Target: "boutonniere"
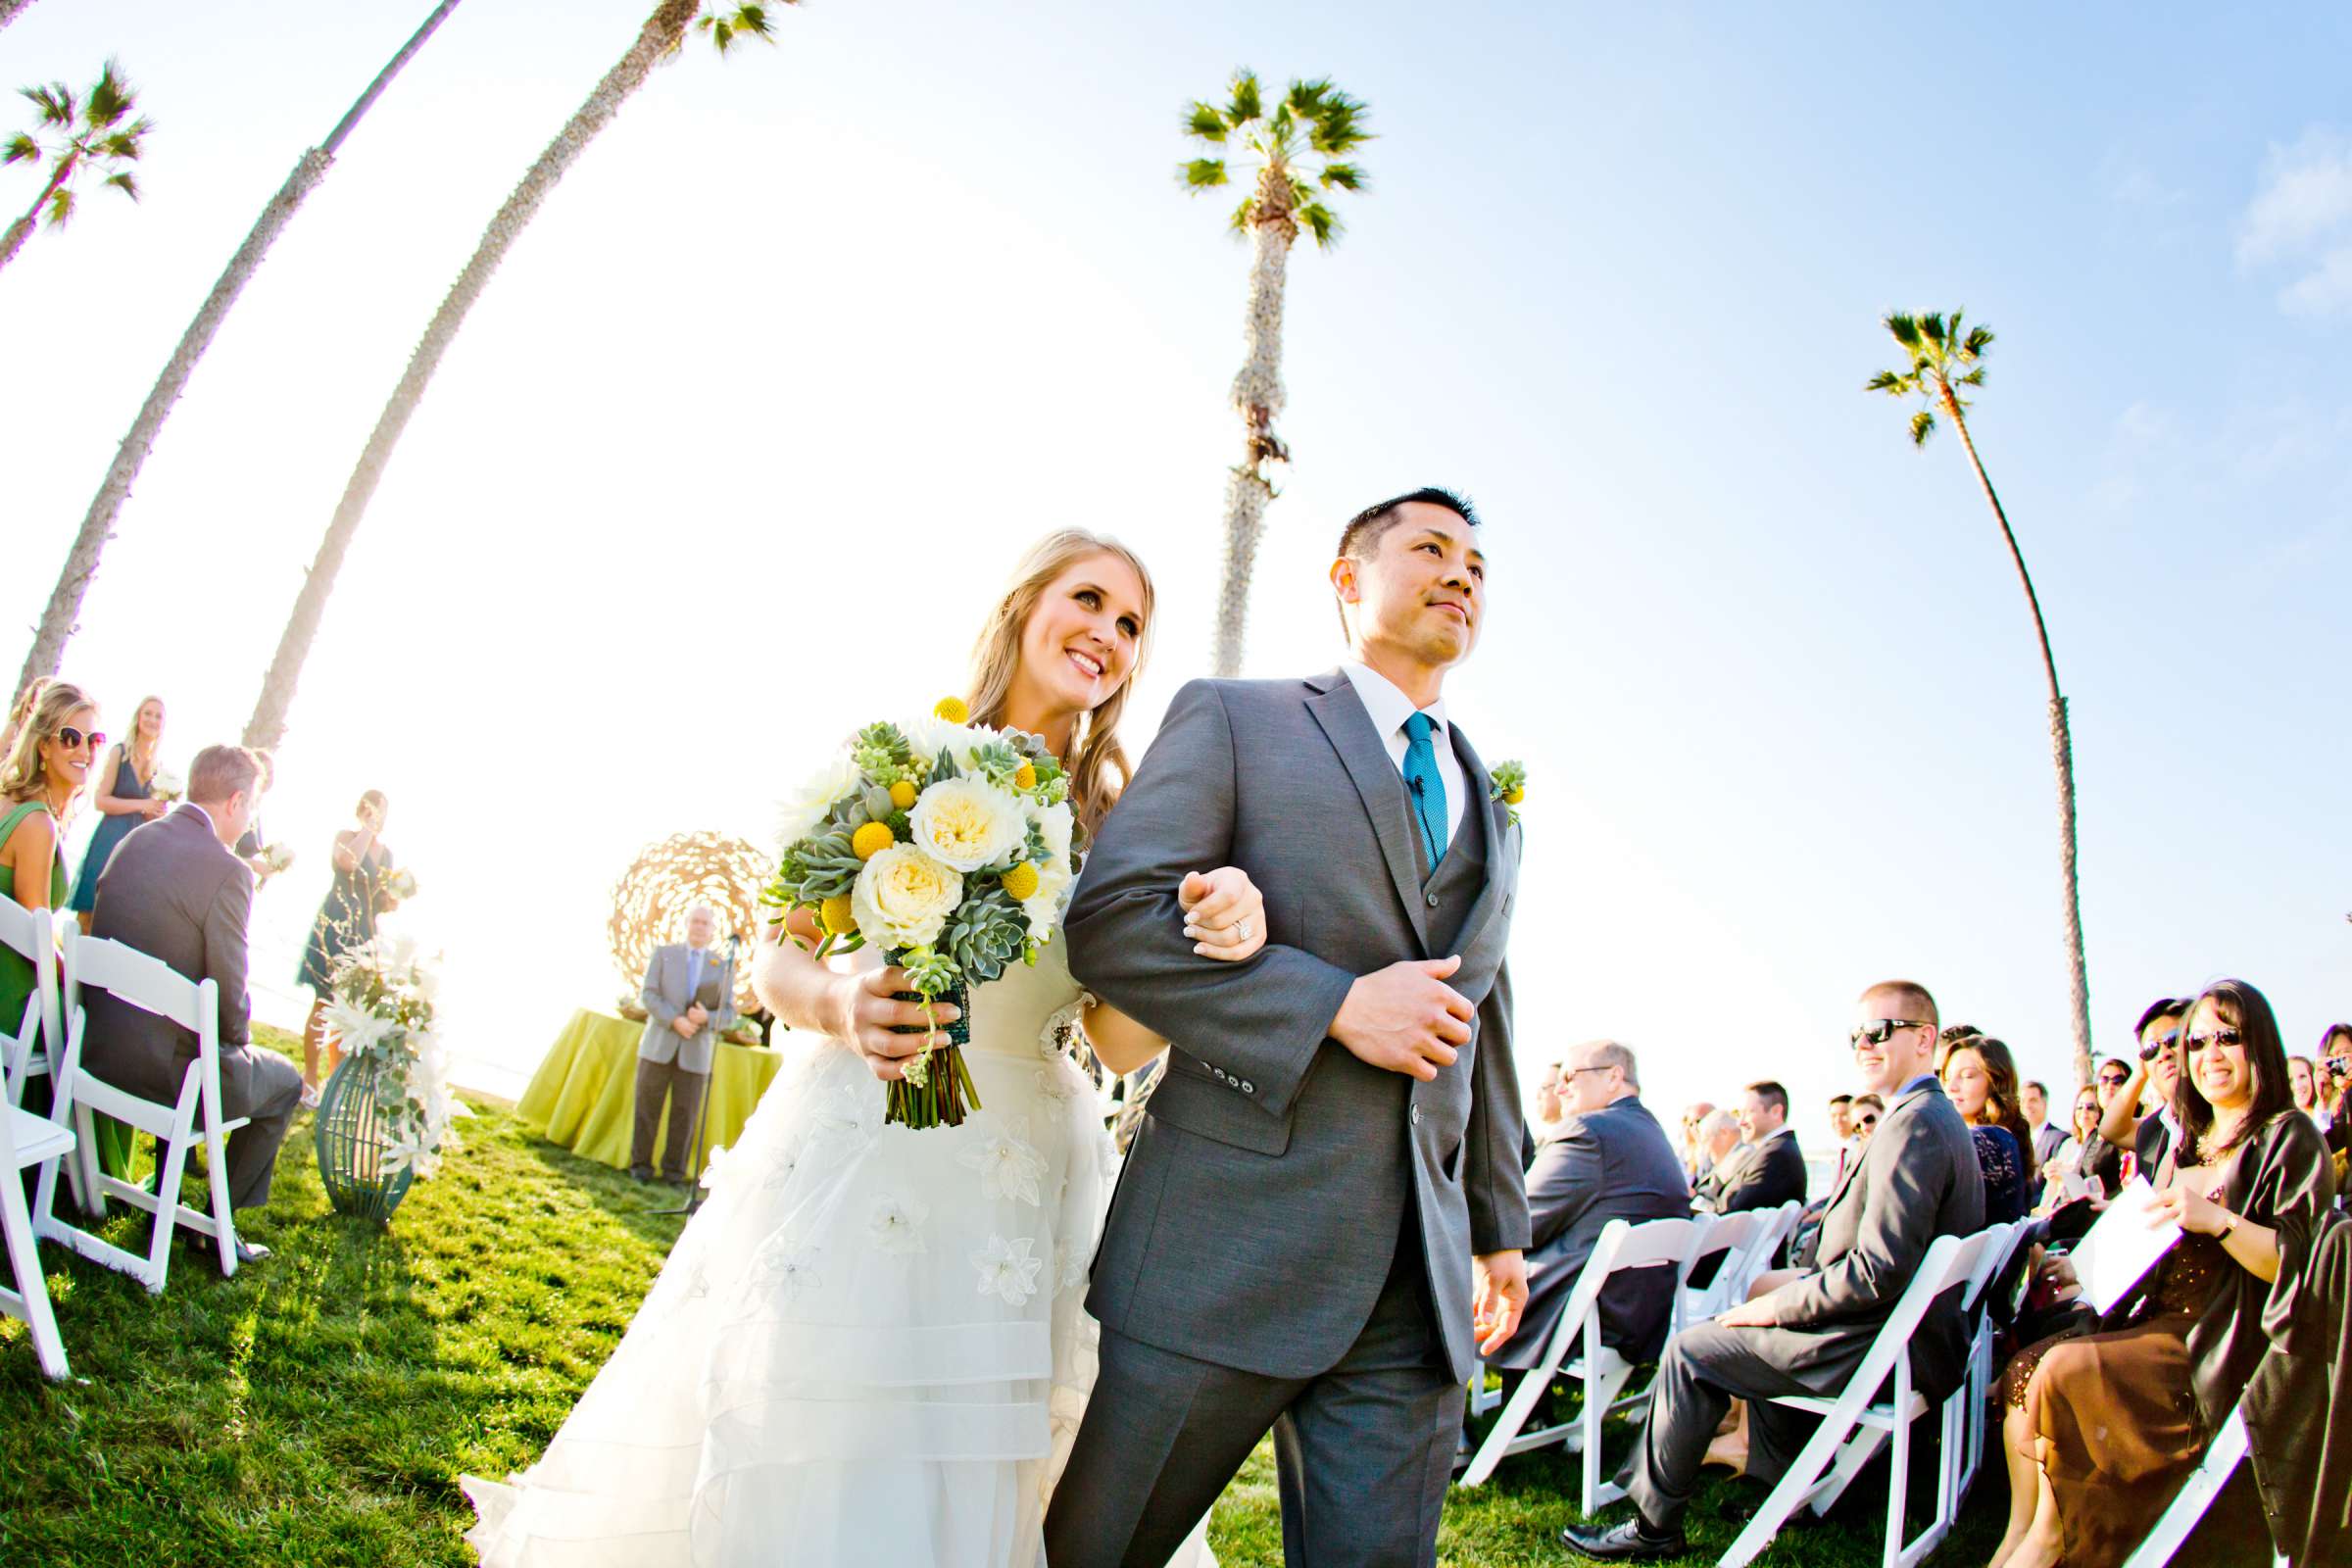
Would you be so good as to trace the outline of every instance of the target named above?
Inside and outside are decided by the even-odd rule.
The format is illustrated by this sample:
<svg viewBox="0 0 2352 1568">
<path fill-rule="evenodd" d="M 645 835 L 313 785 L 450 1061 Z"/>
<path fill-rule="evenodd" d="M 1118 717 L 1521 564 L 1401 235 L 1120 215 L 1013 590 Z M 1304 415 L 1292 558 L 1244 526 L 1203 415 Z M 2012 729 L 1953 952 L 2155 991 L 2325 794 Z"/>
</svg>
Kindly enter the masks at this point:
<svg viewBox="0 0 2352 1568">
<path fill-rule="evenodd" d="M 1491 801 L 1505 804 L 1509 823 L 1515 826 L 1520 824 L 1520 815 L 1516 808 L 1524 800 L 1527 770 L 1523 762 L 1513 760 L 1500 762 L 1491 770 Z"/>
</svg>

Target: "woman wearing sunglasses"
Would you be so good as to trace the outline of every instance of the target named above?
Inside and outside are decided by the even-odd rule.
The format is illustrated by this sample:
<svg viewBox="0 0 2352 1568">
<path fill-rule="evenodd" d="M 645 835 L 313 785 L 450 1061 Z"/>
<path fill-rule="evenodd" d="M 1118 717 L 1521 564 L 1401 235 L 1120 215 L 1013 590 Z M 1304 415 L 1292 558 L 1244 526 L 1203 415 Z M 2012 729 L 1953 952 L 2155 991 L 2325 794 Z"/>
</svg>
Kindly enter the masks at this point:
<svg viewBox="0 0 2352 1568">
<path fill-rule="evenodd" d="M 2181 1132 L 2156 1171 L 2152 1223 L 2176 1223 L 2183 1233 L 2147 1278 L 2086 1337 L 2040 1343 L 2012 1359 L 2006 1381 L 2005 1448 L 2013 1491 L 2009 1530 L 1991 1561 L 1995 1568 L 2093 1568 L 2123 1562 L 2150 1524 L 2149 1498 L 2165 1496 L 2193 1469 L 2269 1346 L 2261 1323 L 2280 1271 L 2280 1224 L 2307 1226 L 2332 1200 L 2333 1185 L 2319 1133 L 2293 1106 L 2283 1048 L 2272 1008 L 2259 991 L 2240 980 L 2213 984 L 2184 1010 L 2183 1064 L 2171 1105 Z M 2292 1278 L 2280 1285 L 2278 1310 L 2292 1311 L 2296 1287 Z"/>
<path fill-rule="evenodd" d="M 76 685 L 51 680 L 28 694 L 5 760 L 0 762 L 0 893 L 27 909 L 60 908 L 67 903 L 68 880 L 60 852 L 68 814 L 90 772 L 92 760 L 105 738 L 92 732 L 96 707 Z M 0 948 L 0 1031 L 17 1034 L 35 986 L 32 964 L 12 950 Z"/>
<path fill-rule="evenodd" d="M 2122 1153 L 2098 1135 L 2101 1109 L 2095 1088 L 2085 1087 L 2076 1097 L 2069 1136 L 2043 1170 L 2048 1189 L 2044 1206 L 2054 1207 L 2064 1200 L 2064 1185 L 2067 1178 L 2079 1175 L 2094 1184 L 2089 1195 L 2103 1200 L 2112 1198 L 2122 1183 Z"/>
</svg>

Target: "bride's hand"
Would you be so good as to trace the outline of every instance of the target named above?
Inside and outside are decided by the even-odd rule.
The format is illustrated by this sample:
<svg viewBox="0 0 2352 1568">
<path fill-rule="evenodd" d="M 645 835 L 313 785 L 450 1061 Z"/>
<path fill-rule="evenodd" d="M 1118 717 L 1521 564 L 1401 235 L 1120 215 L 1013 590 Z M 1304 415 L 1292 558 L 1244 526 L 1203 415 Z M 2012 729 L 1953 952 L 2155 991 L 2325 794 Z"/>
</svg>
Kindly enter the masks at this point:
<svg viewBox="0 0 2352 1568">
<path fill-rule="evenodd" d="M 920 1031 L 931 1022 L 920 1004 L 894 1001 L 892 993 L 910 990 L 904 968 L 888 967 L 838 978 L 831 1035 L 860 1055 L 876 1078 L 886 1081 L 903 1079 L 905 1060 L 927 1047 L 923 1033 L 895 1034 L 892 1026 L 906 1026 Z M 960 1016 L 957 1008 L 942 1002 L 931 1009 L 941 1027 Z M 944 1037 L 935 1037 L 933 1044 L 946 1044 Z"/>
<path fill-rule="evenodd" d="M 1186 915 L 1185 934 L 1195 940 L 1197 955 L 1223 961 L 1241 961 L 1256 954 L 1266 942 L 1263 896 L 1245 870 L 1228 865 L 1209 872 L 1188 874 L 1179 888 L 1179 900 Z"/>
</svg>

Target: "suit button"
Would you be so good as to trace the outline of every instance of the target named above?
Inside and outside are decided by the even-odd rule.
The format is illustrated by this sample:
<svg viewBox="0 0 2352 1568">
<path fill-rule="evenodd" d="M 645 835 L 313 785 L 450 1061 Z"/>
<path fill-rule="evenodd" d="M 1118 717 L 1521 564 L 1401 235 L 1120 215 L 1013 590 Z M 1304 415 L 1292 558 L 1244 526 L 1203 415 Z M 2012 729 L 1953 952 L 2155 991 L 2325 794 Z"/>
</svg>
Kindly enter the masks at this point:
<svg viewBox="0 0 2352 1568">
<path fill-rule="evenodd" d="M 1422 1118 L 1420 1109 L 1417 1103 L 1410 1107 L 1409 1116 L 1410 1122 L 1417 1126 Z"/>
<path fill-rule="evenodd" d="M 1434 908 L 1438 907 L 1440 903 L 1438 896 L 1433 893 L 1426 895 L 1426 903 L 1429 907 Z"/>
<path fill-rule="evenodd" d="M 1240 1085 L 1242 1092 L 1246 1094 L 1254 1094 L 1253 1086 L 1250 1081 L 1244 1080 Z"/>
</svg>

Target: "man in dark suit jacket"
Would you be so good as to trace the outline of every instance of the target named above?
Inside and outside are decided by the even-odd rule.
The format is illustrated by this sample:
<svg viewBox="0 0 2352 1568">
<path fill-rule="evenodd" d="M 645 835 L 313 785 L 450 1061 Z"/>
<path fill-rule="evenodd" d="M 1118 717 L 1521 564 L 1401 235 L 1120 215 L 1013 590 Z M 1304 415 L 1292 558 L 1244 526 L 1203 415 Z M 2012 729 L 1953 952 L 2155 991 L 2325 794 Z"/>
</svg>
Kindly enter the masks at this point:
<svg viewBox="0 0 2352 1568">
<path fill-rule="evenodd" d="M 1683 1521 L 1710 1441 L 1735 1397 L 1750 1399 L 1750 1476 L 1775 1482 L 1803 1445 L 1814 1419 L 1769 1401 L 1778 1396 L 1836 1396 L 1858 1366 L 1936 1237 L 1972 1235 L 1984 1225 L 1984 1189 L 1971 1133 L 1932 1073 L 1938 1018 L 1930 993 L 1912 982 L 1890 981 L 1869 987 L 1857 1004 L 1854 1063 L 1862 1087 L 1887 1098 L 1887 1110 L 1831 1200 L 1824 1217 L 1815 1269 L 1784 1279 L 1715 1320 L 1689 1328 L 1670 1343 L 1655 1379 L 1649 1416 L 1624 1479 L 1638 1514 L 1615 1527 L 1568 1526 L 1561 1539 L 1572 1550 L 1593 1560 L 1642 1560 L 1684 1554 Z M 1910 1341 L 1913 1373 L 1920 1392 L 1934 1402 L 1960 1386 L 1969 1337 L 1955 1295 L 1946 1292 Z"/>
<path fill-rule="evenodd" d="M 1690 1215 L 1690 1196 L 1680 1160 L 1663 1129 L 1641 1101 L 1636 1054 L 1616 1042 L 1600 1041 L 1573 1048 L 1562 1064 L 1563 1100 L 1570 1112 L 1557 1136 L 1541 1147 L 1527 1184 L 1532 1232 L 1529 1299 L 1520 1330 L 1488 1364 L 1513 1372 L 1535 1369 L 1602 1230 L 1617 1217 L 1633 1223 Z M 1619 1274 L 1605 1288 L 1599 1300 L 1603 1342 L 1635 1360 L 1654 1359 L 1663 1341 L 1676 1279 L 1674 1269 L 1659 1267 Z"/>
<path fill-rule="evenodd" d="M 1729 1213 L 1751 1209 L 1776 1209 L 1788 1200 L 1805 1201 L 1808 1181 L 1805 1163 L 1792 1129 L 1787 1126 L 1788 1100 L 1785 1087 L 1768 1080 L 1748 1085 L 1739 1116 L 1744 1140 L 1737 1164 L 1726 1169 L 1713 1197 L 1712 1212 Z"/>
<path fill-rule="evenodd" d="M 267 1202 L 275 1154 L 300 1102 L 301 1072 L 283 1056 L 250 1048 L 246 936 L 255 878 L 230 849 L 248 825 L 258 795 L 259 763 L 241 747 L 213 746 L 198 754 L 190 769 L 185 803 L 125 836 L 101 874 L 91 933 L 155 956 L 190 980 L 217 983 L 222 1118 L 251 1118 L 226 1141 L 227 1174 L 233 1207 L 252 1207 Z M 175 1102 L 200 1049 L 194 1032 L 94 989 L 84 994 L 87 1024 L 82 1062 L 97 1078 L 140 1098 L 166 1104 Z M 266 1250 L 240 1241 L 241 1257 L 267 1256 Z"/>
</svg>

